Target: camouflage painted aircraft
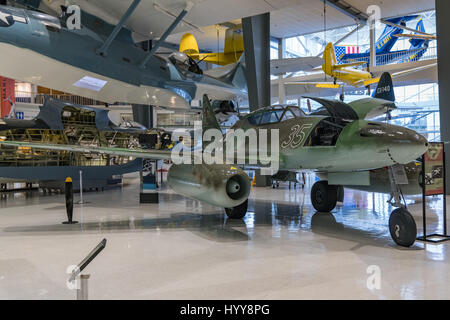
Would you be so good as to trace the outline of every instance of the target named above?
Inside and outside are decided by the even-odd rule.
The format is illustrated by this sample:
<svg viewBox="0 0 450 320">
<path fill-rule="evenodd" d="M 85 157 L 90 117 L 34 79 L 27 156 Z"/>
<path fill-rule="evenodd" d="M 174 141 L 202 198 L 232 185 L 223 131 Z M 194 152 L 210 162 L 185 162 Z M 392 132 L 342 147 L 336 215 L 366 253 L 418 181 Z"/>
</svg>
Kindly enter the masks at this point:
<svg viewBox="0 0 450 320">
<path fill-rule="evenodd" d="M 329 212 L 336 207 L 339 185 L 370 185 L 370 170 L 409 163 L 422 155 L 428 149 L 428 143 L 425 138 L 410 129 L 378 122 L 363 120 L 369 109 L 359 115 L 353 107 L 340 101 L 320 99 L 319 101 L 329 114 L 307 116 L 300 108 L 277 106 L 262 108 L 247 115 L 237 122 L 233 129 L 242 129 L 244 133 L 251 133 L 252 129 L 259 133 L 263 130 L 279 130 L 279 156 L 276 160 L 280 170 L 289 171 L 309 171 L 320 172 L 326 179 L 315 183 L 311 191 L 311 200 L 316 211 Z M 174 191 L 181 194 L 212 205 L 224 208 L 229 218 L 240 219 L 246 215 L 249 194 L 251 187 L 249 178 L 243 169 L 248 168 L 263 168 L 260 156 L 257 165 L 219 164 L 173 164 L 168 174 L 168 182 Z M 171 159 L 172 155 L 171 151 L 161 151 L 79 146 L 5 141 L 0 144 L 54 150 L 63 150 L 88 153 L 101 153 L 151 159 Z M 415 241 L 417 230 L 414 220 L 409 212 L 403 207 L 392 212 L 390 222 L 391 235 L 396 243 L 403 246 L 411 246 Z M 203 98 L 203 131 L 214 128 L 220 130 L 208 97 Z M 234 145 L 234 154 L 244 149 L 247 160 L 251 157 L 248 151 L 249 140 L 245 136 Z M 392 102 L 377 98 L 371 103 L 373 109 Z M 388 96 L 391 92 L 382 92 Z"/>
</svg>

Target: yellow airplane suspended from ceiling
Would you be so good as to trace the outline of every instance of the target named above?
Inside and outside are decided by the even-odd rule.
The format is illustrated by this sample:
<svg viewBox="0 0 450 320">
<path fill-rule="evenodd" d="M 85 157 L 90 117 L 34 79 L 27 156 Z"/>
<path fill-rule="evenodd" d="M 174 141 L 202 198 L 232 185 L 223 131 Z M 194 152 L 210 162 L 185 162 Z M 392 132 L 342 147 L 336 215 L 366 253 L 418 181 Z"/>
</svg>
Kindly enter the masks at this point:
<svg viewBox="0 0 450 320">
<path fill-rule="evenodd" d="M 244 43 L 242 29 L 242 25 L 237 25 L 226 30 L 224 52 L 210 53 L 201 53 L 200 54 L 198 44 L 193 34 L 187 33 L 181 39 L 179 51 L 198 61 L 203 61 L 214 64 L 223 66 L 238 62 L 244 50 Z"/>
<path fill-rule="evenodd" d="M 318 88 L 331 89 L 337 89 L 342 88 L 343 93 L 345 84 L 351 85 L 357 88 L 363 86 L 368 87 L 379 82 L 381 77 L 376 77 L 369 71 L 356 68 L 357 67 L 367 64 L 367 62 L 358 62 L 346 64 L 337 64 L 336 54 L 332 43 L 328 43 L 323 54 L 324 63 L 321 68 L 317 68 L 314 70 L 321 69 L 327 75 L 333 78 L 334 82 L 303 82 L 295 81 L 285 82 L 285 84 L 292 85 L 299 85 L 314 86 Z M 436 67 L 437 63 L 431 63 L 431 64 L 398 72 L 392 74 L 392 78 L 398 77 L 403 75 L 412 73 L 431 68 Z"/>
<path fill-rule="evenodd" d="M 335 53 L 334 46 L 332 43 L 328 43 L 326 47 L 323 55 L 324 63 L 322 69 L 326 75 L 331 76 L 334 80 L 334 85 L 337 85 L 338 80 L 355 87 L 366 86 L 379 82 L 380 78 L 379 77 L 375 77 L 368 71 L 355 68 L 366 64 L 366 62 L 359 62 L 344 64 L 337 64 L 336 54 Z"/>
</svg>

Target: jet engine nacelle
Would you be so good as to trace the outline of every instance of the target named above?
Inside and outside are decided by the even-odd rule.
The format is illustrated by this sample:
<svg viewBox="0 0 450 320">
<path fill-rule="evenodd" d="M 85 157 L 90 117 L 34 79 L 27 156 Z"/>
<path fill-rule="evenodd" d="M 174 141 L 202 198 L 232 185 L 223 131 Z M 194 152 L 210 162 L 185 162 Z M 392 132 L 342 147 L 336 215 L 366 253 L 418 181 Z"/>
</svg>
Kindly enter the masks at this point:
<svg viewBox="0 0 450 320">
<path fill-rule="evenodd" d="M 234 208 L 245 202 L 249 196 L 251 186 L 249 177 L 243 170 L 232 165 L 208 165 L 204 164 L 198 165 L 191 165 L 183 164 L 181 165 L 173 165 L 168 172 L 168 184 L 174 191 L 185 196 L 216 206 L 224 208 Z"/>
</svg>

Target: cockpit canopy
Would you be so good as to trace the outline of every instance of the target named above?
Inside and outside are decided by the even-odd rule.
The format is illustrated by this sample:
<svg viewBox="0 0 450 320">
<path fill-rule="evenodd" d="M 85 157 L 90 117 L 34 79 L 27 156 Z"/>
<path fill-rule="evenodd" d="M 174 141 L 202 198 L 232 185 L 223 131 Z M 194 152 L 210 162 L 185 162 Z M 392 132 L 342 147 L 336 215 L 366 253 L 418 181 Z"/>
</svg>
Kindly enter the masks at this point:
<svg viewBox="0 0 450 320">
<path fill-rule="evenodd" d="M 195 61 L 184 53 L 178 52 L 174 52 L 168 58 L 170 62 L 178 68 L 181 72 L 186 71 L 193 72 L 191 73 L 202 75 L 203 73 L 202 69 L 201 69 Z"/>
<path fill-rule="evenodd" d="M 56 17 L 44 13 L 33 11 L 29 11 L 27 12 L 29 16 L 29 17 L 34 19 L 38 21 L 44 25 L 49 29 L 56 30 L 61 30 L 61 25 L 60 20 Z"/>
<path fill-rule="evenodd" d="M 248 122 L 252 126 L 256 126 L 277 123 L 286 121 L 295 118 L 301 117 L 305 117 L 306 115 L 299 107 L 295 106 L 277 105 L 268 107 L 262 108 L 248 114 L 243 120 Z"/>
</svg>

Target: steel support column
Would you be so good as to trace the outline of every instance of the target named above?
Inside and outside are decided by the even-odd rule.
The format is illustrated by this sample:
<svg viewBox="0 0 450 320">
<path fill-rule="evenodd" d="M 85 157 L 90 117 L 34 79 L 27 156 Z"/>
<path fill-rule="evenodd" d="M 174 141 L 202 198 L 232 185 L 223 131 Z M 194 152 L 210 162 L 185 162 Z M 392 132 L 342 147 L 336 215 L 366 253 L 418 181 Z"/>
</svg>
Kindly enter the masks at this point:
<svg viewBox="0 0 450 320">
<path fill-rule="evenodd" d="M 446 0 L 436 0 L 436 23 L 438 42 L 437 41 L 438 49 L 438 68 L 439 90 L 440 120 L 441 141 L 450 142 L 450 127 L 448 124 L 450 120 L 450 62 L 448 58 L 450 55 L 450 41 L 447 40 L 449 36 L 447 33 L 450 28 L 450 19 L 448 18 L 450 15 L 450 1 Z M 446 174 L 446 178 L 447 194 L 449 194 L 450 188 L 450 174 Z M 445 151 L 450 155 L 450 146 L 446 142 L 445 147 Z M 447 160 L 446 167 L 446 172 L 450 172 L 450 161 Z"/>
<path fill-rule="evenodd" d="M 143 105 L 132 105 L 133 116 L 133 120 L 138 123 L 139 123 L 149 129 L 155 127 L 153 113 L 153 106 Z"/>
<path fill-rule="evenodd" d="M 252 111 L 264 106 L 268 106 L 271 104 L 270 89 L 270 13 L 266 13 L 256 16 L 244 18 L 242 21 L 245 52 L 246 70 L 250 110 Z"/>
<path fill-rule="evenodd" d="M 135 10 L 139 4 L 140 4 L 141 0 L 134 0 L 133 2 L 123 16 L 110 35 L 104 43 L 100 48 L 96 50 L 97 54 L 104 56 L 106 56 L 109 48 L 112 43 L 119 33 L 122 28 L 128 20 Z"/>
<path fill-rule="evenodd" d="M 286 88 L 284 82 L 284 76 L 283 74 L 278 77 L 279 81 L 278 85 L 279 87 L 279 93 L 278 95 L 279 99 L 279 104 L 285 104 L 286 102 Z M 286 42 L 285 38 L 283 38 L 278 40 L 278 59 L 284 59 L 285 55 L 286 47 Z"/>
<path fill-rule="evenodd" d="M 376 37 L 375 33 L 376 29 L 375 26 L 375 22 L 373 21 L 369 27 L 370 27 L 370 64 L 369 62 L 370 70 L 372 70 L 376 65 Z"/>
</svg>

